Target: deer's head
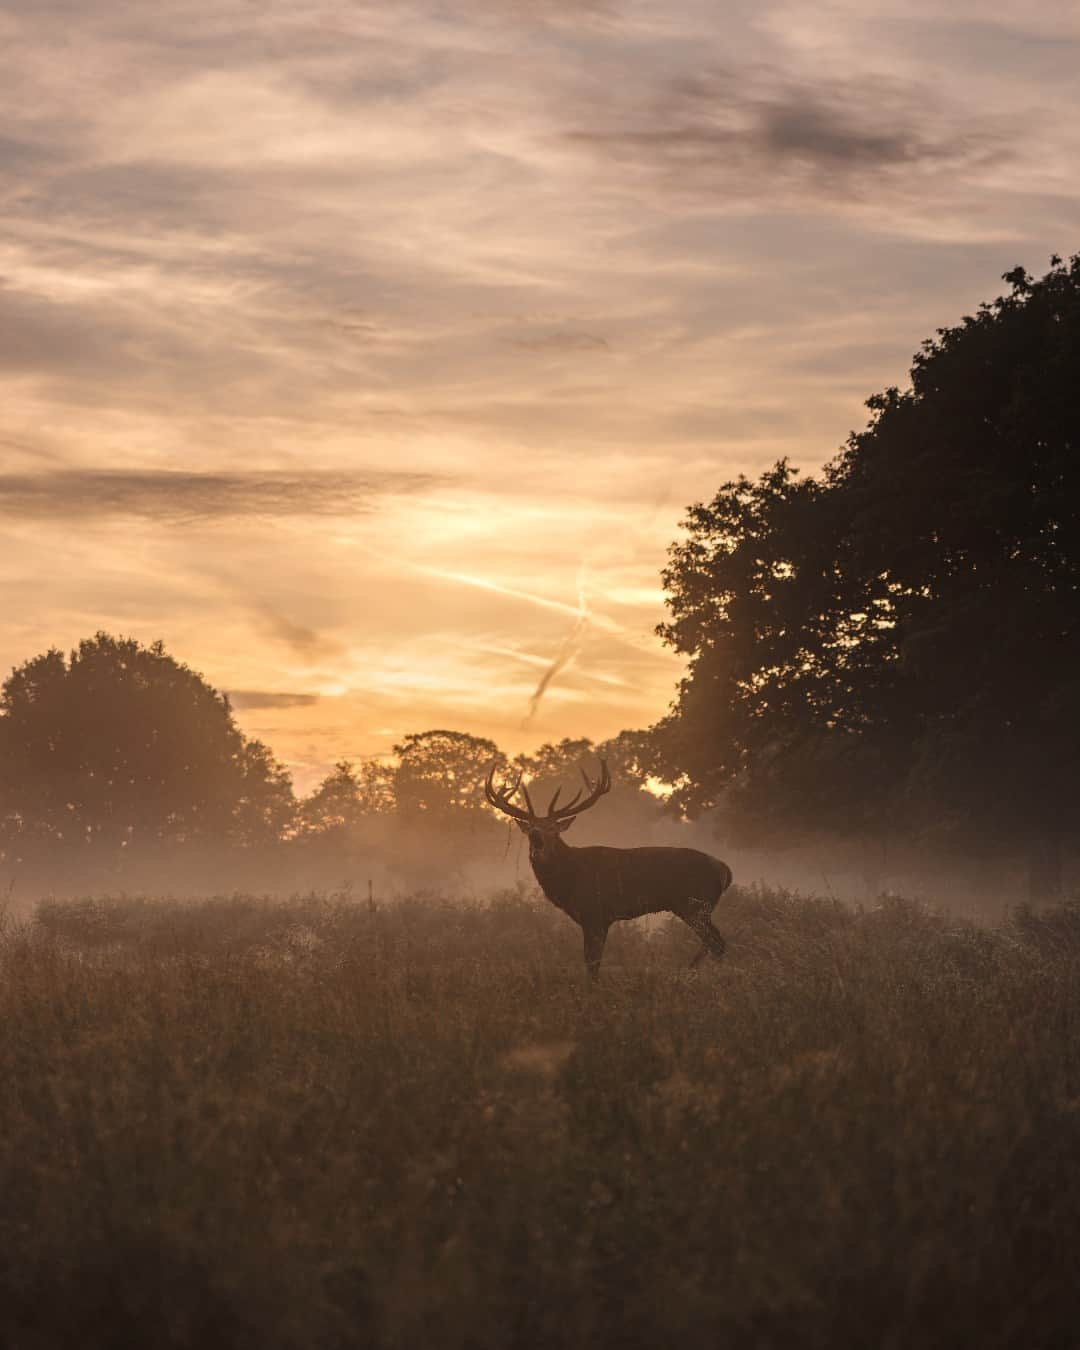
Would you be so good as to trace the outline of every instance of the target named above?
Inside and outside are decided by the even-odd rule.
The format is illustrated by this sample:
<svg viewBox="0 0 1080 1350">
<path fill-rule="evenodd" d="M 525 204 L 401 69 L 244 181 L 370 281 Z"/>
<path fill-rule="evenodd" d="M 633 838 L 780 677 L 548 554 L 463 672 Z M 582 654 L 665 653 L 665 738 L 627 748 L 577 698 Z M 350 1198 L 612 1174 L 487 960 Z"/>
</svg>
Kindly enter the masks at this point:
<svg viewBox="0 0 1080 1350">
<path fill-rule="evenodd" d="M 562 845 L 560 837 L 581 813 L 593 806 L 599 798 L 610 790 L 611 780 L 606 761 L 600 760 L 600 776 L 594 783 L 582 769 L 583 786 L 573 798 L 560 808 L 558 804 L 562 789 L 556 791 L 544 816 L 535 811 L 521 773 L 510 783 L 496 788 L 494 778 L 497 766 L 493 764 L 485 783 L 485 795 L 489 803 L 513 819 L 529 839 L 530 858 L 533 863 L 550 860 Z M 526 809 L 513 804 L 511 799 L 519 793 Z"/>
</svg>

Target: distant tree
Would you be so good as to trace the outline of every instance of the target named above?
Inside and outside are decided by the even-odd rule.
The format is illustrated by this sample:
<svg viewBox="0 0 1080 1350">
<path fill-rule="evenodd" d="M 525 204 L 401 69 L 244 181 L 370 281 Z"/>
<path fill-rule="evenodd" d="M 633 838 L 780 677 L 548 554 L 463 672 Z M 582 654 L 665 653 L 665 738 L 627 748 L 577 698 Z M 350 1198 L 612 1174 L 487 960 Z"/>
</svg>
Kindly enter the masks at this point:
<svg viewBox="0 0 1080 1350">
<path fill-rule="evenodd" d="M 513 759 L 514 767 L 524 771 L 536 809 L 544 813 L 556 789 L 562 789 L 561 801 L 568 801 L 584 784 L 583 773 L 595 780 L 601 758 L 607 762 L 612 779 L 612 790 L 601 801 L 587 819 L 587 832 L 608 837 L 613 832 L 629 837 L 645 830 L 660 816 L 663 803 L 653 792 L 646 790 L 646 782 L 652 777 L 656 759 L 651 733 L 646 731 L 625 731 L 604 742 L 596 743 L 587 738 L 566 738 L 559 742 L 544 744 L 531 754 L 520 754 Z"/>
<path fill-rule="evenodd" d="M 607 761 L 614 782 L 643 791 L 651 780 L 658 780 L 658 771 L 662 766 L 658 754 L 654 736 L 651 730 L 625 730 L 595 746 L 595 755 Z"/>
<path fill-rule="evenodd" d="M 819 478 L 802 479 L 783 461 L 754 483 L 744 477 L 724 485 L 710 504 L 693 507 L 665 575 L 671 618 L 660 633 L 691 660 L 674 712 L 657 730 L 657 742 L 682 804 L 692 812 L 720 803 L 737 819 L 818 828 L 853 824 L 873 832 L 901 825 L 954 840 L 1010 839 L 1029 849 L 1034 890 L 1053 891 L 1060 883 L 1060 850 L 1080 818 L 1080 725 L 1072 715 L 1080 683 L 1080 255 L 1035 281 L 1020 268 L 1005 275 L 1011 291 L 922 345 L 905 392 L 892 387 L 869 401 L 872 419 Z"/>
<path fill-rule="evenodd" d="M 599 759 L 607 760 L 615 786 L 631 784 L 639 788 L 652 774 L 656 765 L 656 758 L 650 731 L 623 731 L 616 736 L 597 744 L 588 738 L 566 738 L 556 743 L 545 743 L 532 753 L 523 753 L 514 757 L 513 764 L 524 772 L 528 778 L 550 782 L 564 779 L 568 782 L 579 782 L 582 768 L 594 777 Z"/>
<path fill-rule="evenodd" d="M 483 785 L 486 774 L 493 763 L 504 766 L 507 760 L 493 741 L 454 731 L 435 730 L 406 736 L 394 749 L 398 761 L 394 777 L 394 794 L 399 814 L 410 820 L 461 826 L 489 820 L 489 813 L 484 800 Z"/>
<path fill-rule="evenodd" d="M 230 840 L 243 843 L 275 838 L 291 818 L 293 799 L 288 775 L 261 742 L 247 740 L 236 726 L 227 699 L 186 666 L 169 657 L 160 641 L 148 646 L 98 632 L 66 657 L 55 648 L 15 669 L 0 689 L 0 810 L 9 849 L 46 841 L 51 845 L 90 845 L 107 852 L 153 841 Z"/>
<path fill-rule="evenodd" d="M 358 766 L 344 759 L 336 764 L 334 769 L 310 796 L 302 801 L 298 812 L 301 832 L 308 835 L 325 835 L 353 830 L 364 821 L 390 816 L 395 807 L 394 766 L 372 760 L 364 761 Z"/>
<path fill-rule="evenodd" d="M 589 738 L 564 738 L 558 742 L 541 744 L 533 753 L 520 753 L 513 758 L 512 770 L 522 774 L 536 810 L 543 814 L 556 791 L 561 789 L 563 802 L 568 801 L 583 784 L 582 771 L 596 776 L 598 761 L 596 746 Z"/>
<path fill-rule="evenodd" d="M 563 778 L 574 780 L 578 779 L 579 770 L 596 761 L 596 747 L 589 738 L 565 738 L 557 743 L 546 743 L 530 754 L 523 753 L 514 757 L 514 766 L 522 771 L 528 779 L 548 781 Z"/>
</svg>

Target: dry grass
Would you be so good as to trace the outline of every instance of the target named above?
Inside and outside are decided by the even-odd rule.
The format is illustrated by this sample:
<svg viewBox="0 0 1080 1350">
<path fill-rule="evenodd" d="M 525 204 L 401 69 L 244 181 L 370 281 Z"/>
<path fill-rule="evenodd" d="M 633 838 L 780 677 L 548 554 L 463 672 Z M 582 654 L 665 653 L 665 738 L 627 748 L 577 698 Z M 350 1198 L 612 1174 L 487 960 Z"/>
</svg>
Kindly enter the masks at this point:
<svg viewBox="0 0 1080 1350">
<path fill-rule="evenodd" d="M 45 905 L 31 927 L 7 927 L 0 944 L 0 1343 L 24 1350 L 58 1346 L 445 1347 L 455 1350 L 586 1347 L 1062 1347 L 1075 1345 L 1080 1247 L 1080 914 L 1068 909 L 989 934 L 899 902 L 858 914 L 830 902 L 736 892 L 718 914 L 731 956 L 690 981 L 680 971 L 694 944 L 675 926 L 648 936 L 628 926 L 614 934 L 599 991 L 585 990 L 576 930 L 551 908 L 514 895 L 468 909 L 424 897 L 373 913 L 338 897 L 274 903 L 236 896 L 197 904 L 125 899 Z"/>
</svg>

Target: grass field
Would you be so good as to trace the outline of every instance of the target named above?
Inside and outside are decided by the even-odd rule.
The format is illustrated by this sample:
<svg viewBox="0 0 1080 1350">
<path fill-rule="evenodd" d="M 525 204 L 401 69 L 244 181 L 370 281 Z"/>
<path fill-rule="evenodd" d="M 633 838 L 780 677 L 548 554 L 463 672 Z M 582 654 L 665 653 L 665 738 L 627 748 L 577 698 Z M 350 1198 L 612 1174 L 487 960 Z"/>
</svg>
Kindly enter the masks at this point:
<svg viewBox="0 0 1080 1350">
<path fill-rule="evenodd" d="M 344 898 L 83 901 L 42 905 L 32 925 L 6 925 L 0 953 L 0 1345 L 29 1350 L 52 1346 L 586 1348 L 763 1347 L 1076 1347 L 1080 1329 L 1080 910 L 1020 916 L 1000 931 L 975 930 L 900 901 L 855 913 L 834 902 L 734 891 L 716 915 L 730 955 L 690 980 L 681 972 L 695 945 L 681 928 L 614 930 L 599 989 L 586 990 L 576 929 L 545 903 L 517 894 L 467 908 L 426 897 L 372 909 Z"/>
</svg>

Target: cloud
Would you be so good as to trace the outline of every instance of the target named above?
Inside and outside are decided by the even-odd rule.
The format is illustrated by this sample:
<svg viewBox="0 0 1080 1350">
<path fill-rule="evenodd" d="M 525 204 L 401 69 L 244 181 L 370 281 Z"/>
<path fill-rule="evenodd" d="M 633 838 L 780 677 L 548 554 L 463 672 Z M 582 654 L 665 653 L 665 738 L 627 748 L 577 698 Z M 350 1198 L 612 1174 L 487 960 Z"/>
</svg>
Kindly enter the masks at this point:
<svg viewBox="0 0 1080 1350">
<path fill-rule="evenodd" d="M 1010 153 L 1016 131 L 985 115 L 970 115 L 949 106 L 927 88 L 904 80 L 807 82 L 762 68 L 679 77 L 635 95 L 615 94 L 613 104 L 593 103 L 590 110 L 597 125 L 569 129 L 569 142 L 617 165 L 655 172 L 683 193 L 722 190 L 736 202 L 794 188 L 808 194 L 863 193 L 886 178 L 895 183 L 904 172 L 947 167 L 953 173 L 999 160 Z"/>
<path fill-rule="evenodd" d="M 824 167 L 839 165 L 870 167 L 910 163 L 920 159 L 936 160 L 955 156 L 955 147 L 933 141 L 911 126 L 894 129 L 868 129 L 864 119 L 865 111 L 857 107 L 844 109 L 822 102 L 819 96 L 802 92 L 777 102 L 762 104 L 757 113 L 756 139 L 765 154 L 779 159 L 801 158 Z"/>
<path fill-rule="evenodd" d="M 142 517 L 174 523 L 242 517 L 335 516 L 371 512 L 382 498 L 422 492 L 441 480 L 430 474 L 399 472 L 341 473 L 318 471 L 301 474 L 280 471 L 228 472 L 191 472 L 164 470 L 69 470 L 24 474 L 0 474 L 0 514 L 41 519 L 111 517 Z"/>
<path fill-rule="evenodd" d="M 346 654 L 346 647 L 336 639 L 320 632 L 312 626 L 294 621 L 277 609 L 265 604 L 253 608 L 253 614 L 256 624 L 266 636 L 289 647 L 301 660 L 309 664 L 324 662 L 334 663 L 340 661 Z"/>
<path fill-rule="evenodd" d="M 257 690 L 237 690 L 229 693 L 229 700 L 233 707 L 239 710 L 260 709 L 276 709 L 313 706 L 321 700 L 319 694 L 297 693 L 287 693 Z"/>
</svg>

